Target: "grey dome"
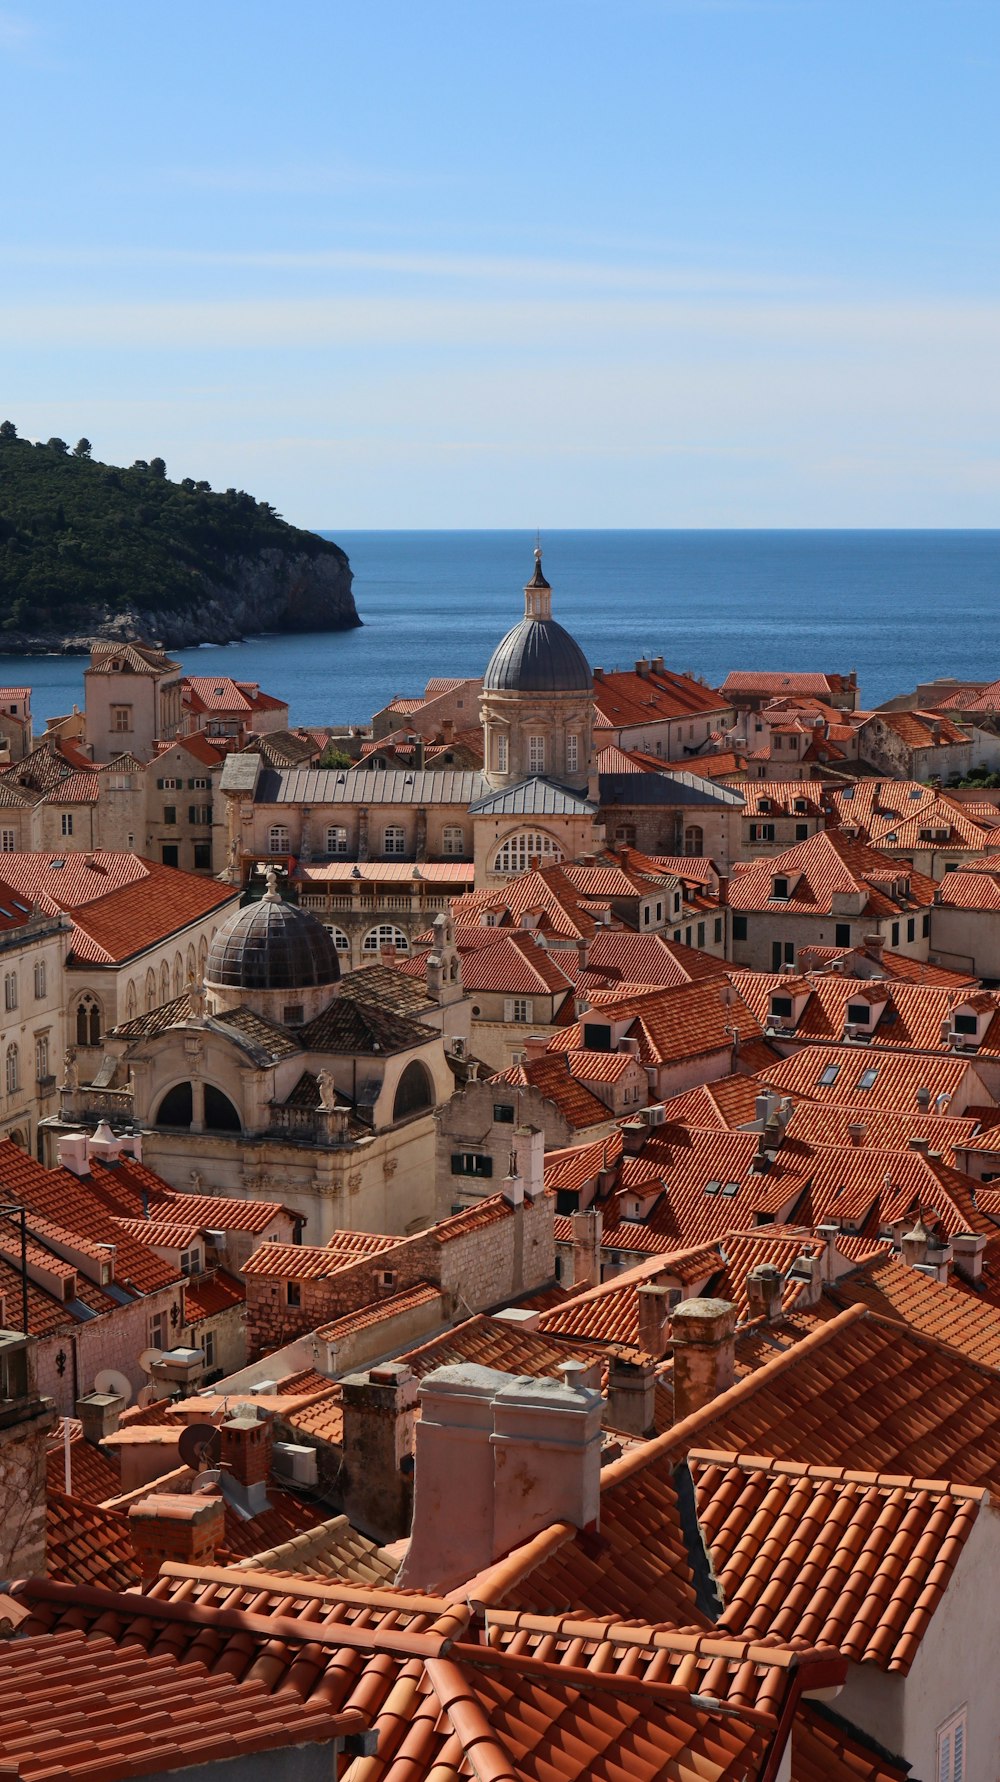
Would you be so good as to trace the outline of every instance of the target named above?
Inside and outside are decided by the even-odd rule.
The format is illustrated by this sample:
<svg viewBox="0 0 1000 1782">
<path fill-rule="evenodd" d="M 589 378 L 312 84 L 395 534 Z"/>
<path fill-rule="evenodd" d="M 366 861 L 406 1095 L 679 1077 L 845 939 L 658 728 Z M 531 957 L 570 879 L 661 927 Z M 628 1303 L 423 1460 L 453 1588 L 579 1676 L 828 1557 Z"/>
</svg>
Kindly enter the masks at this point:
<svg viewBox="0 0 1000 1782">
<path fill-rule="evenodd" d="M 242 908 L 222 926 L 212 941 L 205 968 L 205 980 L 209 984 L 252 991 L 295 990 L 333 985 L 340 977 L 340 964 L 331 934 L 318 918 L 297 906 L 284 901 L 276 891 L 270 891 L 259 901 Z"/>
<path fill-rule="evenodd" d="M 512 628 L 496 647 L 486 668 L 483 683 L 484 691 L 547 692 L 590 691 L 593 685 L 591 671 L 580 647 L 569 633 L 557 621 L 524 618 Z"/>
</svg>

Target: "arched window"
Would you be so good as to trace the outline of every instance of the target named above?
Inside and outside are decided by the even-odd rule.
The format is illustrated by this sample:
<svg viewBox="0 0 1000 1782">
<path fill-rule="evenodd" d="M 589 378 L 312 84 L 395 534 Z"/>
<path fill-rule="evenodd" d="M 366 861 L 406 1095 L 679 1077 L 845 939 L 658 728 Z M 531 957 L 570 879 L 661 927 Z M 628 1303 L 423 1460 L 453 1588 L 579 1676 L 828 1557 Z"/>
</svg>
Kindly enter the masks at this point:
<svg viewBox="0 0 1000 1782">
<path fill-rule="evenodd" d="M 160 972 L 160 1000 L 163 1005 L 170 1000 L 170 970 L 167 961 L 162 962 Z"/>
<path fill-rule="evenodd" d="M 158 1125 L 189 1129 L 192 1121 L 193 1109 L 192 1086 L 190 1082 L 185 1082 L 176 1085 L 164 1095 L 159 1105 L 154 1121 Z"/>
<path fill-rule="evenodd" d="M 189 944 L 186 953 L 186 974 L 189 982 L 195 979 L 197 972 L 197 960 L 195 950 L 193 944 Z"/>
<path fill-rule="evenodd" d="M 392 1119 L 396 1121 L 414 1113 L 431 1108 L 434 1104 L 432 1080 L 426 1067 L 418 1060 L 413 1060 L 405 1068 L 399 1080 L 394 1098 Z"/>
<path fill-rule="evenodd" d="M 205 1124 L 206 1130 L 225 1132 L 241 1132 L 242 1125 L 237 1108 L 226 1094 L 210 1083 L 206 1083 L 204 1090 Z"/>
<path fill-rule="evenodd" d="M 100 1042 L 102 1027 L 102 1012 L 100 1004 L 92 994 L 86 993 L 79 1001 L 76 1012 L 76 1043 L 81 1046 L 97 1046 Z"/>
<path fill-rule="evenodd" d="M 34 967 L 34 992 L 36 1000 L 43 1000 L 46 995 L 46 966 L 44 961 L 37 961 Z"/>
<path fill-rule="evenodd" d="M 540 832 L 519 832 L 506 840 L 498 850 L 493 863 L 493 871 L 514 873 L 527 871 L 532 859 L 539 858 L 543 864 L 556 864 L 563 860 L 563 852 L 550 836 Z"/>
<path fill-rule="evenodd" d="M 145 987 L 145 1012 L 150 1012 L 156 1008 L 157 1001 L 156 975 L 151 967 L 146 972 Z"/>
<path fill-rule="evenodd" d="M 16 1044 L 12 1044 L 7 1047 L 6 1056 L 6 1090 L 8 1095 L 14 1095 L 19 1089 L 19 1052 Z"/>
<path fill-rule="evenodd" d="M 18 979 L 16 971 L 10 971 L 5 974 L 4 981 L 4 1004 L 6 1011 L 15 1010 L 18 1006 Z"/>
<path fill-rule="evenodd" d="M 383 923 L 369 930 L 364 937 L 362 950 L 366 953 L 379 953 L 383 947 L 394 947 L 400 953 L 409 953 L 409 939 L 405 932 L 392 923 Z"/>
<path fill-rule="evenodd" d="M 290 832 L 286 825 L 275 824 L 270 826 L 268 833 L 268 850 L 269 854 L 287 855 L 290 851 Z"/>
<path fill-rule="evenodd" d="M 701 826 L 692 824 L 686 827 L 684 833 L 684 853 L 689 856 L 702 855 L 704 847 L 704 835 Z"/>
<path fill-rule="evenodd" d="M 207 963 L 208 951 L 208 940 L 202 935 L 198 949 L 198 974 L 200 978 L 204 977 L 205 968 Z"/>
<path fill-rule="evenodd" d="M 126 1005 L 126 1019 L 130 1020 L 134 1019 L 137 1013 L 137 1003 L 135 986 L 134 982 L 130 981 L 127 988 Z"/>
<path fill-rule="evenodd" d="M 183 993 L 185 985 L 183 959 L 178 951 L 175 956 L 173 972 L 173 993 L 175 997 L 179 996 Z"/>
<path fill-rule="evenodd" d="M 338 953 L 350 953 L 350 940 L 348 934 L 335 924 L 327 924 L 328 930 Z"/>
</svg>

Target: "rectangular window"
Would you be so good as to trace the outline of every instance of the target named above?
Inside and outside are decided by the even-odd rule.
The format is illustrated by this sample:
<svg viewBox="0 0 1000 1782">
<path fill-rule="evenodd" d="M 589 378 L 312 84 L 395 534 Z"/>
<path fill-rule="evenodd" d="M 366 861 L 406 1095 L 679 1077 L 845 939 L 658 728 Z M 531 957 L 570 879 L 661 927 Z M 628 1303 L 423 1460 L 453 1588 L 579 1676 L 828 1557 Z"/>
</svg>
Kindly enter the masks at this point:
<svg viewBox="0 0 1000 1782">
<path fill-rule="evenodd" d="M 894 921 L 891 926 L 891 946 L 894 948 L 898 946 L 900 941 L 900 922 Z"/>
<path fill-rule="evenodd" d="M 165 806 L 163 816 L 164 824 L 168 826 L 175 826 L 177 819 L 175 806 Z"/>
<path fill-rule="evenodd" d="M 851 943 L 851 928 L 849 923 L 837 923 L 835 926 L 835 945 L 838 947 L 850 947 Z"/>
<path fill-rule="evenodd" d="M 513 1104 L 493 1104 L 493 1119 L 495 1123 L 513 1124 L 515 1111 Z"/>
<path fill-rule="evenodd" d="M 804 840 L 808 838 L 808 826 L 804 823 L 799 823 L 795 825 L 795 838 L 796 842 Z"/>
<path fill-rule="evenodd" d="M 495 752 L 496 770 L 501 773 L 506 773 L 508 769 L 509 754 L 508 737 L 506 733 L 499 733 L 495 740 Z"/>
<path fill-rule="evenodd" d="M 818 1081 L 819 1085 L 828 1087 L 834 1084 L 841 1068 L 839 1064 L 835 1063 L 826 1066 L 822 1072 Z"/>
<path fill-rule="evenodd" d="M 196 1246 L 180 1253 L 180 1265 L 181 1273 L 188 1276 L 201 1272 L 201 1250 Z"/>
<path fill-rule="evenodd" d="M 869 1005 L 865 1003 L 848 1003 L 847 1010 L 847 1019 L 849 1023 L 866 1026 L 870 1023 L 871 1011 Z"/>
<path fill-rule="evenodd" d="M 704 921 L 697 924 L 697 941 L 696 943 L 698 948 L 703 948 L 706 940 L 706 927 Z"/>
<path fill-rule="evenodd" d="M 125 733 L 131 731 L 131 706 L 114 706 L 111 708 L 112 730 L 116 733 Z"/>
<path fill-rule="evenodd" d="M 46 966 L 44 961 L 36 961 L 34 968 L 34 993 L 36 1000 L 44 999 L 46 992 Z"/>
<path fill-rule="evenodd" d="M 936 1742 L 937 1782 L 966 1782 L 967 1708 L 964 1706 L 954 1714 L 938 1729 Z"/>
<path fill-rule="evenodd" d="M 952 1018 L 952 1024 L 955 1032 L 967 1035 L 978 1035 L 978 1021 L 976 1015 L 962 1014 L 954 1014 Z"/>
<path fill-rule="evenodd" d="M 912 942 L 915 938 L 915 918 L 912 917 L 907 920 L 907 941 Z"/>
<path fill-rule="evenodd" d="M 520 997 L 505 999 L 505 1021 L 524 1024 L 530 1023 L 533 1017 L 531 999 Z"/>
<path fill-rule="evenodd" d="M 188 785 L 190 790 L 209 790 L 211 783 L 209 779 L 196 777 L 189 780 Z"/>
<path fill-rule="evenodd" d="M 545 740 L 543 735 L 531 735 L 528 739 L 528 764 L 530 773 L 543 773 L 545 765 Z"/>
<path fill-rule="evenodd" d="M 877 1077 L 878 1071 L 878 1067 L 869 1067 L 862 1074 L 858 1081 L 857 1088 L 865 1090 L 869 1090 L 873 1087 Z"/>
<path fill-rule="evenodd" d="M 4 986 L 4 997 L 5 1009 L 9 1011 L 17 1009 L 18 1005 L 18 982 L 16 973 L 10 972 L 5 975 Z"/>
<path fill-rule="evenodd" d="M 464 831 L 462 827 L 449 825 L 443 829 L 443 851 L 445 855 L 455 856 L 464 854 Z"/>
<path fill-rule="evenodd" d="M 268 834 L 268 852 L 272 854 L 286 854 L 290 852 L 290 833 L 288 827 L 284 825 L 271 825 Z"/>
<path fill-rule="evenodd" d="M 456 1175 L 483 1178 L 491 1178 L 493 1171 L 493 1159 L 488 1155 L 469 1153 L 457 1153 L 451 1155 L 451 1174 Z"/>
<path fill-rule="evenodd" d="M 61 815 L 61 833 L 64 837 L 73 836 L 73 817 L 71 812 L 63 812 Z"/>
<path fill-rule="evenodd" d="M 40 1035 L 36 1039 L 35 1049 L 36 1079 L 40 1081 L 49 1076 L 49 1039 L 47 1035 Z"/>
<path fill-rule="evenodd" d="M 747 917 L 743 915 L 734 915 L 732 921 L 732 931 L 734 940 L 738 940 L 745 941 L 748 936 L 748 926 Z"/>
<path fill-rule="evenodd" d="M 198 1334 L 197 1344 L 203 1351 L 206 1369 L 213 1370 L 216 1362 L 216 1347 L 215 1332 L 210 1329 Z"/>
<path fill-rule="evenodd" d="M 348 833 L 346 827 L 333 825 L 327 829 L 326 840 L 327 852 L 332 855 L 346 855 L 348 851 Z"/>
<path fill-rule="evenodd" d="M 715 919 L 714 926 L 714 943 L 721 943 L 723 939 L 723 919 L 720 917 Z"/>
<path fill-rule="evenodd" d="M 924 913 L 922 920 L 922 936 L 926 938 L 929 936 L 930 930 L 930 917 L 929 913 Z"/>
<path fill-rule="evenodd" d="M 566 767 L 568 772 L 574 773 L 578 770 L 579 758 L 579 742 L 576 735 L 569 735 L 566 739 Z"/>
<path fill-rule="evenodd" d="M 178 844 L 162 844 L 161 849 L 162 864 L 169 867 L 177 868 L 179 865 L 179 851 Z"/>
<path fill-rule="evenodd" d="M 150 1315 L 148 1321 L 148 1330 L 149 1346 L 157 1349 L 164 1350 L 168 1347 L 168 1314 L 164 1309 Z"/>
<path fill-rule="evenodd" d="M 776 900 L 787 900 L 789 895 L 789 882 L 787 878 L 775 876 L 772 880 L 772 898 Z"/>
<path fill-rule="evenodd" d="M 199 826 L 210 825 L 212 821 L 212 805 L 194 805 L 188 807 L 188 820 L 191 825 Z"/>
<path fill-rule="evenodd" d="M 610 1053 L 612 1049 L 612 1029 L 607 1023 L 589 1023 L 585 1021 L 583 1025 L 583 1050 Z"/>
<path fill-rule="evenodd" d="M 405 829 L 398 825 L 390 825 L 383 831 L 383 852 L 387 855 L 399 856 L 405 853 L 406 840 Z"/>
<path fill-rule="evenodd" d="M 8 853 L 17 851 L 17 836 L 15 830 L 5 828 L 0 831 L 0 851 Z"/>
<path fill-rule="evenodd" d="M 793 1003 L 791 998 L 787 997 L 771 996 L 771 1014 L 778 1019 L 786 1019 L 791 1017 L 793 1012 Z"/>
<path fill-rule="evenodd" d="M 183 782 L 176 778 L 165 778 L 157 781 L 158 789 L 172 791 L 182 789 Z"/>
<path fill-rule="evenodd" d="M 212 864 L 212 847 L 210 842 L 196 841 L 194 845 L 194 871 L 210 871 Z"/>
<path fill-rule="evenodd" d="M 297 1308 L 301 1306 L 301 1284 L 296 1281 L 289 1280 L 286 1284 L 286 1302 L 289 1307 Z"/>
</svg>

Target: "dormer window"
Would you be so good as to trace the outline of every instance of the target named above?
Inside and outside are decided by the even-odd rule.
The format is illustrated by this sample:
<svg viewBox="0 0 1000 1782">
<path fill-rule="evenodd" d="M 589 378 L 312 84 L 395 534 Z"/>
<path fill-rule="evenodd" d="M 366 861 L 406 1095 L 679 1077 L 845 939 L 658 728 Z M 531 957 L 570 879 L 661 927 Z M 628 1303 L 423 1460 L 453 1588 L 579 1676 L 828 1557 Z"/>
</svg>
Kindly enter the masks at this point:
<svg viewBox="0 0 1000 1782">
<path fill-rule="evenodd" d="M 793 1002 L 791 997 L 775 995 L 771 997 L 770 1006 L 772 1017 L 782 1021 L 791 1019 L 793 1012 Z"/>
<path fill-rule="evenodd" d="M 779 876 L 772 877 L 772 898 L 776 900 L 787 900 L 789 895 L 789 882 L 787 877 Z"/>
<path fill-rule="evenodd" d="M 770 813 L 771 809 L 771 801 L 769 797 L 762 797 L 759 801 L 759 809 L 761 813 Z"/>
<path fill-rule="evenodd" d="M 807 804 L 805 799 L 797 797 L 794 801 L 794 811 L 799 814 L 804 814 L 807 810 Z"/>
<path fill-rule="evenodd" d="M 849 1023 L 859 1025 L 869 1025 L 871 1014 L 870 1006 L 865 1003 L 849 1003 L 847 1009 L 847 1019 Z"/>
<path fill-rule="evenodd" d="M 973 1013 L 960 1014 L 956 1012 L 952 1018 L 953 1029 L 956 1033 L 967 1035 L 978 1036 L 978 1017 Z"/>
</svg>

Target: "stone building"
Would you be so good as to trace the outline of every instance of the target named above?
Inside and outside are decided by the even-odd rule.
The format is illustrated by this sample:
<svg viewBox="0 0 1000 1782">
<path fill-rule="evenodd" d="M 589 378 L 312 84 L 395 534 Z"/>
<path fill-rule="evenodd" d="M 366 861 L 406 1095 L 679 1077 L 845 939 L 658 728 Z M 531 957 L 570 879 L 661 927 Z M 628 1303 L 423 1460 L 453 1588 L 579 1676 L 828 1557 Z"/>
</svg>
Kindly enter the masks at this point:
<svg viewBox="0 0 1000 1782">
<path fill-rule="evenodd" d="M 46 1455 L 48 1441 L 56 1422 L 52 1400 L 39 1395 L 36 1387 L 34 1346 L 25 1333 L 0 1328 L 0 1508 L 0 1589 L 19 1577 L 45 1573 L 46 1524 Z"/>
<path fill-rule="evenodd" d="M 96 642 L 84 676 L 87 748 L 93 762 L 109 762 L 126 751 L 146 762 L 152 757 L 157 742 L 175 737 L 182 727 L 182 679 L 180 666 L 161 650 L 130 643 Z"/>
<path fill-rule="evenodd" d="M 204 978 L 160 1007 L 120 1024 L 106 1043 L 118 1059 L 114 1081 L 105 1089 L 82 1088 L 67 1100 L 64 1123 L 49 1122 L 52 1137 L 112 1104 L 119 1120 L 139 1124 L 148 1162 L 169 1184 L 187 1189 L 196 1170 L 214 1192 L 245 1198 L 277 1198 L 305 1218 L 310 1241 L 322 1244 L 335 1229 L 406 1231 L 424 1226 L 434 1215 L 434 1107 L 449 1097 L 455 1081 L 448 1056 L 467 1017 L 458 966 L 452 978 L 441 959 L 428 971 L 427 996 L 405 978 L 398 982 L 409 1014 L 392 1005 L 376 971 L 341 980 L 338 955 L 327 930 L 316 917 L 279 897 L 273 872 L 264 898 L 234 913 L 218 930 L 205 961 Z"/>
</svg>

